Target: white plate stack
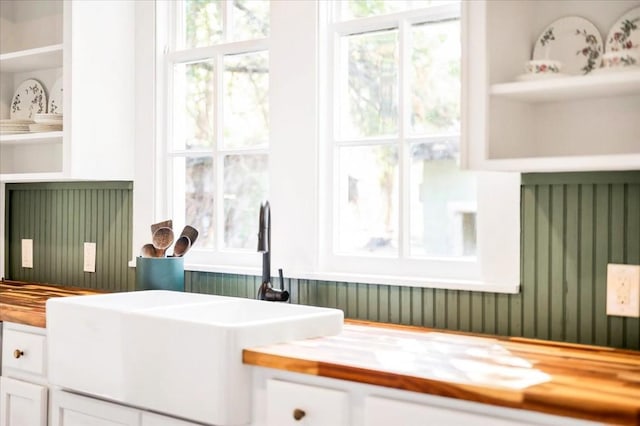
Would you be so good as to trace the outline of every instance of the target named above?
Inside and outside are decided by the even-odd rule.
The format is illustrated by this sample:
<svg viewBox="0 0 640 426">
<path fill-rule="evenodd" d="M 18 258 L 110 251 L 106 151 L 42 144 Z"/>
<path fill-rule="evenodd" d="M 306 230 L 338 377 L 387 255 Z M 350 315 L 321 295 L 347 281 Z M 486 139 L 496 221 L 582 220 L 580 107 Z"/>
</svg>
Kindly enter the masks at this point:
<svg viewBox="0 0 640 426">
<path fill-rule="evenodd" d="M 30 124 L 28 129 L 32 132 L 42 132 L 61 131 L 63 126 L 63 114 L 48 114 L 40 113 L 34 115 L 35 124 Z"/>
<path fill-rule="evenodd" d="M 30 133 L 30 125 L 34 124 L 34 120 L 18 119 L 0 119 L 0 135 Z"/>
</svg>

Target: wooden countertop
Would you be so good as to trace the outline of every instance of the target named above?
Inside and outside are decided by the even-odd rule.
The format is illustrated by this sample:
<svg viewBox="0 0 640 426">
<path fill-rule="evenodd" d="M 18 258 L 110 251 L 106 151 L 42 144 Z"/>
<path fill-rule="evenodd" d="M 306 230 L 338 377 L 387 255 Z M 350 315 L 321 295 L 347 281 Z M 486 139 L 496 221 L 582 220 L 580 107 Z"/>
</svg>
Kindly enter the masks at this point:
<svg viewBox="0 0 640 426">
<path fill-rule="evenodd" d="M 26 283 L 24 282 L 4 280 L 0 282 L 0 321 L 5 321 L 40 327 L 46 327 L 45 303 L 49 298 L 104 293 L 100 291 L 66 286 L 64 287 L 45 284 Z"/>
<path fill-rule="evenodd" d="M 348 320 L 340 335 L 243 350 L 243 362 L 247 364 L 400 389 L 501 406 L 524 409 L 615 424 L 640 425 L 640 352 L 520 338 L 502 338 L 441 331 L 422 328 Z M 46 327 L 45 303 L 48 298 L 101 293 L 95 290 L 11 281 L 0 281 L 0 321 L 8 321 L 40 327 Z"/>
<path fill-rule="evenodd" d="M 247 349 L 243 350 L 243 363 L 252 365 L 394 388 L 507 407 L 517 408 L 614 424 L 640 425 L 640 352 L 600 347 L 517 338 L 483 337 L 423 328 L 347 320 L 340 335 Z"/>
</svg>

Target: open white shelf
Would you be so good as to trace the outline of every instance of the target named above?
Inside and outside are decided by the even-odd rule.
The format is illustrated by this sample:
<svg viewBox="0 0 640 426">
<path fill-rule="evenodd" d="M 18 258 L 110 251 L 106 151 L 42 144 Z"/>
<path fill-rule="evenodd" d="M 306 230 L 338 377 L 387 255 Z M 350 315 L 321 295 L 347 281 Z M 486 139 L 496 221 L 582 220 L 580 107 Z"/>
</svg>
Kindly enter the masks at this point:
<svg viewBox="0 0 640 426">
<path fill-rule="evenodd" d="M 637 170 L 640 166 L 640 67 L 613 69 L 597 69 L 587 75 L 576 75 L 516 81 L 516 76 L 522 74 L 522 67 L 531 57 L 531 50 L 542 31 L 559 18 L 570 16 L 579 16 L 589 20 L 602 35 L 606 35 L 619 18 L 633 8 L 640 6 L 640 0 L 605 0 L 545 2 L 536 0 L 503 1 L 477 0 L 463 3 L 467 23 L 465 40 L 472 48 L 467 50 L 466 66 L 466 152 L 468 166 L 473 169 L 530 172 L 617 170 Z"/>
<path fill-rule="evenodd" d="M 541 80 L 505 83 L 491 85 L 490 95 L 504 98 L 534 103 L 562 101 L 640 94 L 640 68 L 632 70 L 605 72 L 587 75 L 551 78 Z"/>
<path fill-rule="evenodd" d="M 8 173 L 0 174 L 0 182 L 12 182 L 16 183 L 25 182 L 36 182 L 59 181 L 65 181 L 63 172 L 56 172 L 44 173 L 38 172 L 36 173 Z"/>
<path fill-rule="evenodd" d="M 63 131 L 55 131 L 53 132 L 39 132 L 19 134 L 8 134 L 0 135 L 0 145 L 32 144 L 62 143 Z"/>
<path fill-rule="evenodd" d="M 29 71 L 62 67 L 63 59 L 63 48 L 62 43 L 48 46 L 2 54 L 0 54 L 0 71 L 9 73 Z"/>
<path fill-rule="evenodd" d="M 536 157 L 495 159 L 485 160 L 487 164 L 487 169 L 499 171 L 512 171 L 525 173 L 530 172 L 558 172 L 581 171 L 620 170 L 636 170 L 640 161 L 640 154 L 619 154 L 617 155 L 576 156 Z"/>
</svg>

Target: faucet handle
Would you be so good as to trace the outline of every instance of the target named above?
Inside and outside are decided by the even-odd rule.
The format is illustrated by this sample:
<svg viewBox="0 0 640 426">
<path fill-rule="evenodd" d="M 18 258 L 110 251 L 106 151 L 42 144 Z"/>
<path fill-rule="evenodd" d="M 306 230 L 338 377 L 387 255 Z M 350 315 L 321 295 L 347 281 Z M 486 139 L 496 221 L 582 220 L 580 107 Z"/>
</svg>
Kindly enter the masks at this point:
<svg viewBox="0 0 640 426">
<path fill-rule="evenodd" d="M 281 290 L 284 290 L 285 286 L 284 287 L 283 269 L 281 268 L 278 269 L 279 273 L 280 285 Z"/>
</svg>

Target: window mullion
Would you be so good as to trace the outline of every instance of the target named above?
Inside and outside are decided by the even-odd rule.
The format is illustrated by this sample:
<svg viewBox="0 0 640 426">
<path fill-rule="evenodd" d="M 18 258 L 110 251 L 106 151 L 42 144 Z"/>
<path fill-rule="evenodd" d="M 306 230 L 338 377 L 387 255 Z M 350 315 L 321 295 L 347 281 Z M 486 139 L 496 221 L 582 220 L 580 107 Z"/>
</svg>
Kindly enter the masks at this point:
<svg viewBox="0 0 640 426">
<path fill-rule="evenodd" d="M 335 141 L 340 137 L 340 132 L 339 127 L 342 120 L 343 111 L 342 110 L 343 106 L 340 97 L 343 88 L 339 85 L 347 85 L 346 79 L 339 78 L 343 72 L 347 73 L 348 69 L 347 62 L 348 54 L 341 49 L 341 38 L 338 33 L 331 31 L 330 36 L 332 65 L 330 69 L 331 80 L 330 84 L 332 97 L 327 104 L 330 108 L 328 115 L 332 121 L 328 127 L 331 133 L 330 138 L 331 144 L 329 158 L 331 158 L 331 168 L 330 172 L 331 180 L 330 193 L 334 192 L 336 188 L 339 188 L 339 167 L 340 163 L 339 148 Z M 330 195 L 331 217 L 331 240 L 329 249 L 333 253 L 337 251 L 340 225 L 339 204 L 339 199 Z"/>
<path fill-rule="evenodd" d="M 224 230 L 223 226 L 224 222 L 224 177 L 224 155 L 220 152 L 223 145 L 223 129 L 224 125 L 223 120 L 224 115 L 223 94 L 224 78 L 223 80 L 224 68 L 224 55 L 216 54 L 214 62 L 215 69 L 214 76 L 214 95 L 215 99 L 214 104 L 214 117 L 213 122 L 215 127 L 214 131 L 213 152 L 214 181 L 213 186 L 215 190 L 214 207 L 213 220 L 215 224 L 214 229 L 216 230 L 215 245 L 214 249 L 221 250 L 224 246 Z"/>
<path fill-rule="evenodd" d="M 222 29 L 222 38 L 226 43 L 231 37 L 232 32 L 230 27 L 232 22 L 231 9 L 233 8 L 229 7 L 230 1 L 221 1 L 221 14 L 223 22 Z"/>
<path fill-rule="evenodd" d="M 410 243 L 409 239 L 410 209 L 409 189 L 410 147 L 406 141 L 409 127 L 410 106 L 409 81 L 410 51 L 409 45 L 410 41 L 410 24 L 405 20 L 401 20 L 399 27 L 398 41 L 399 47 L 399 120 L 399 137 L 398 144 L 399 172 L 399 257 L 401 259 L 408 257 Z"/>
</svg>

